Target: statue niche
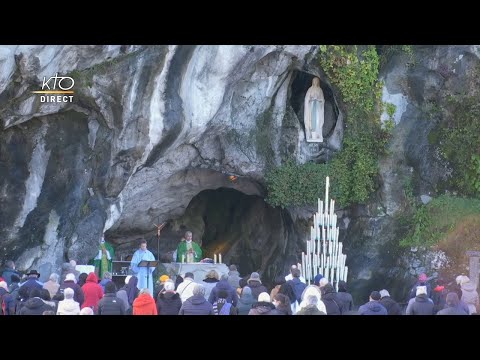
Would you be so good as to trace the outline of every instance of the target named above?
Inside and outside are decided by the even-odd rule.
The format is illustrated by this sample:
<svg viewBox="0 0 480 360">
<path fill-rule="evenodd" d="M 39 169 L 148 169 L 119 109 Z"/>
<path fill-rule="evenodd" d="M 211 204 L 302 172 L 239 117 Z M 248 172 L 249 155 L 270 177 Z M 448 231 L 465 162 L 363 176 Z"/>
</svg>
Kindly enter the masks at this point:
<svg viewBox="0 0 480 360">
<path fill-rule="evenodd" d="M 324 106 L 325 102 L 323 92 L 320 86 L 320 80 L 318 77 L 314 77 L 312 81 L 312 86 L 307 91 L 304 104 L 304 120 L 306 136 L 306 142 L 323 142 L 323 133 L 322 133 L 324 121 Z"/>
</svg>

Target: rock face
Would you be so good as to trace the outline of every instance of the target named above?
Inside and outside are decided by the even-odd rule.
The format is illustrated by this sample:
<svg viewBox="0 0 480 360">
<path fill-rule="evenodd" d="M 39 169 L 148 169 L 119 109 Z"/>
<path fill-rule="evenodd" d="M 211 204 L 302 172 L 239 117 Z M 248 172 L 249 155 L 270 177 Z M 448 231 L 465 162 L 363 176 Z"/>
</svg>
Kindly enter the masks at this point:
<svg viewBox="0 0 480 360">
<path fill-rule="evenodd" d="M 315 46 L 19 46 L 0 47 L 0 116 L 2 127 L 0 135 L 0 236 L 4 256 L 16 260 L 18 269 L 38 268 L 41 264 L 56 270 L 69 257 L 83 263 L 93 256 L 102 233 L 118 245 L 134 247 L 133 239 L 140 237 L 155 238 L 154 223 L 179 219 L 197 194 L 207 189 L 232 188 L 246 195 L 264 196 L 263 180 L 266 167 L 280 163 L 282 152 L 292 153 L 301 160 L 305 155 L 305 137 L 299 109 L 293 110 L 292 99 L 301 99 L 301 86 L 291 86 L 295 80 L 301 85 L 322 72 L 314 60 Z M 57 74 L 74 78 L 74 100 L 70 103 L 46 103 L 30 92 L 40 90 L 45 79 Z M 339 113 L 330 90 L 326 128 L 333 134 Z M 272 262 L 267 257 L 248 266 L 264 272 L 272 270 Z M 279 247 L 288 248 L 287 241 L 299 248 L 297 242 L 285 235 L 278 235 Z M 276 210 L 271 215 L 280 232 L 285 223 L 280 212 Z M 248 248 L 256 253 L 262 249 L 250 240 Z M 227 177 L 233 173 L 242 180 L 234 184 Z M 252 211 L 259 211 L 267 205 L 252 204 Z M 342 130 L 337 130 L 336 137 L 330 136 L 338 145 Z M 328 92 L 328 79 L 322 79 L 322 85 Z"/>
<path fill-rule="evenodd" d="M 425 272 L 430 276 L 435 276 L 438 270 L 449 261 L 442 254 L 426 249 L 403 249 L 397 245 L 405 233 L 405 227 L 402 223 L 402 215 L 408 207 L 412 197 L 419 202 L 428 202 L 432 196 L 439 195 L 438 184 L 448 178 L 451 172 L 446 164 L 438 155 L 438 149 L 428 141 L 430 132 L 439 124 L 435 109 L 447 107 L 448 95 L 454 96 L 462 91 L 469 93 L 469 80 L 478 73 L 480 46 L 414 46 L 415 65 L 409 66 L 410 59 L 404 54 L 394 56 L 383 70 L 382 76 L 385 82 L 383 93 L 383 100 L 397 105 L 394 120 L 396 124 L 389 147 L 389 155 L 380 160 L 381 184 L 368 205 L 350 209 L 344 214 L 351 220 L 347 229 L 343 234 L 352 275 L 350 279 L 351 286 L 358 303 L 367 302 L 369 293 L 373 290 L 389 289 L 393 298 L 403 302 L 409 288 L 415 281 L 418 274 Z"/>
<path fill-rule="evenodd" d="M 207 252 L 224 251 L 224 261 L 238 262 L 242 273 L 257 270 L 270 279 L 288 268 L 302 250 L 313 210 L 307 207 L 283 210 L 269 208 L 263 200 L 265 171 L 288 155 L 300 162 L 329 160 L 342 147 L 344 116 L 337 105 L 339 99 L 315 58 L 317 46 L 0 46 L 0 244 L 3 249 L 0 260 L 13 259 L 20 270 L 35 268 L 45 277 L 69 258 L 84 263 L 94 256 L 102 233 L 117 246 L 119 254 L 132 253 L 138 237 L 148 238 L 150 249 L 156 250 L 155 223 L 168 222 L 160 240 L 160 252 L 163 256 L 174 249 L 184 230 L 193 229 L 195 240 L 202 240 Z M 358 304 L 366 301 L 371 290 L 385 287 L 399 300 L 418 271 L 431 271 L 420 256 L 397 247 L 403 231 L 399 216 L 408 205 L 406 190 L 410 183 L 413 195 L 436 196 L 438 182 L 449 176 L 449 171 L 428 141 L 429 132 L 436 126 L 431 104 L 443 105 L 445 91 L 460 91 L 479 62 L 480 48 L 473 46 L 415 46 L 415 66 L 407 66 L 408 58 L 404 55 L 394 56 L 383 69 L 384 100 L 396 104 L 395 127 L 388 156 L 380 160 L 381 177 L 378 189 L 368 204 L 339 211 L 342 240 L 350 269 L 350 284 Z M 306 144 L 303 123 L 303 98 L 313 76 L 320 77 L 325 99 L 324 145 Z M 43 80 L 57 74 L 74 78 L 74 102 L 41 103 L 40 95 L 31 93 L 41 89 Z M 237 175 L 238 181 L 230 181 L 229 175 Z"/>
</svg>

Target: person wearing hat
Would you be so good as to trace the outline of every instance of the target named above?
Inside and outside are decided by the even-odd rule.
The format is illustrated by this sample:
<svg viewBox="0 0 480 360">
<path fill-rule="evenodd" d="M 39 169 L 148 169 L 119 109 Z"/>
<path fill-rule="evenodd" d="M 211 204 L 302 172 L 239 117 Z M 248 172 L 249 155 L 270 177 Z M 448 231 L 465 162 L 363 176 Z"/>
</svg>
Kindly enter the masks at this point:
<svg viewBox="0 0 480 360">
<path fill-rule="evenodd" d="M 82 289 L 79 284 L 76 283 L 76 279 L 74 274 L 69 272 L 66 276 L 65 281 L 61 284 L 57 293 L 57 295 L 63 295 L 64 297 L 64 292 L 66 288 L 70 288 L 75 291 L 74 292 L 74 301 L 78 302 L 81 306 L 83 303 L 85 298 L 84 293 Z"/>
<path fill-rule="evenodd" d="M 249 279 L 247 281 L 247 286 L 251 287 L 252 295 L 256 301 L 257 300 L 258 300 L 259 295 L 264 292 L 268 292 L 267 288 L 263 285 L 260 279 L 260 276 L 258 272 L 252 272 Z"/>
<path fill-rule="evenodd" d="M 27 287 L 30 291 L 33 289 L 39 289 L 39 290 L 43 288 L 43 283 L 38 280 L 39 276 L 40 278 L 40 273 L 39 273 L 35 270 L 31 270 L 26 274 L 27 276 L 27 280 L 20 285 L 20 287 Z"/>
<path fill-rule="evenodd" d="M 179 312 L 182 305 L 182 302 L 178 293 L 175 292 L 175 283 L 171 280 L 166 280 L 164 286 L 164 291 L 160 292 L 157 299 L 157 311 L 158 315 L 178 315 Z"/>
<path fill-rule="evenodd" d="M 275 305 L 271 302 L 270 297 L 270 296 L 267 292 L 263 292 L 258 295 L 258 301 L 253 304 L 251 309 L 249 311 L 248 315 L 272 315 L 276 313 L 275 310 L 276 309 Z"/>
<path fill-rule="evenodd" d="M 406 315 L 434 315 L 434 305 L 433 301 L 429 298 L 427 294 L 427 290 L 426 286 L 417 286 L 416 298 L 410 299 L 406 309 Z"/>
<path fill-rule="evenodd" d="M 161 275 L 157 282 L 156 282 L 154 290 L 154 296 L 153 294 L 154 299 L 157 299 L 159 294 L 164 290 L 164 285 L 167 280 L 169 280 L 169 276 L 164 274 L 165 275 Z"/>
<path fill-rule="evenodd" d="M 378 301 L 382 298 L 381 297 L 380 293 L 377 291 L 372 291 L 369 297 L 369 302 L 361 306 L 358 310 L 358 314 L 361 315 L 387 315 L 387 309 Z"/>
</svg>

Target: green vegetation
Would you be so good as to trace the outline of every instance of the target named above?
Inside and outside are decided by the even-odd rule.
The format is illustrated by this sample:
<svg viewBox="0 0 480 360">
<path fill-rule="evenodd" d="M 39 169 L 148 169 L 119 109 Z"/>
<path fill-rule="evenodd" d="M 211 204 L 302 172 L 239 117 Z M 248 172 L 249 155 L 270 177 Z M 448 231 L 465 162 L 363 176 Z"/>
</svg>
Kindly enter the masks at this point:
<svg viewBox="0 0 480 360">
<path fill-rule="evenodd" d="M 469 199 L 447 195 L 443 195 L 434 199 L 426 205 L 418 207 L 414 212 L 411 221 L 410 231 L 405 238 L 401 240 L 400 245 L 405 247 L 418 246 L 430 246 L 435 245 L 447 237 L 452 230 L 465 219 L 473 215 L 480 216 L 480 200 L 476 199 Z"/>
<path fill-rule="evenodd" d="M 325 176 L 330 175 L 332 186 L 331 191 L 340 206 L 347 206 L 354 203 L 361 203 L 366 201 L 375 188 L 375 180 L 378 174 L 378 157 L 383 154 L 390 135 L 390 131 L 381 127 L 380 116 L 382 111 L 381 94 L 382 85 L 378 80 L 379 58 L 374 46 L 367 46 L 360 49 L 354 46 L 321 45 L 319 53 L 319 61 L 331 82 L 339 91 L 345 104 L 346 124 L 342 149 L 329 164 L 304 164 L 300 165 L 289 162 L 269 172 L 266 177 L 268 193 L 267 201 L 274 206 L 281 206 L 314 204 L 324 191 Z"/>
<path fill-rule="evenodd" d="M 380 66 L 382 67 L 391 59 L 393 55 L 401 53 L 406 54 L 408 58 L 407 66 L 411 66 L 415 65 L 415 59 L 412 45 L 383 45 L 380 49 L 381 53 L 380 60 Z"/>
<path fill-rule="evenodd" d="M 453 169 L 450 184 L 461 193 L 465 195 L 476 196 L 480 195 L 480 137 L 478 131 L 480 128 L 480 103 L 477 96 L 459 96 L 458 98 L 450 98 L 451 114 L 435 136 L 433 135 L 428 138 L 432 142 L 439 142 L 439 146 L 442 156 L 449 162 Z"/>
</svg>

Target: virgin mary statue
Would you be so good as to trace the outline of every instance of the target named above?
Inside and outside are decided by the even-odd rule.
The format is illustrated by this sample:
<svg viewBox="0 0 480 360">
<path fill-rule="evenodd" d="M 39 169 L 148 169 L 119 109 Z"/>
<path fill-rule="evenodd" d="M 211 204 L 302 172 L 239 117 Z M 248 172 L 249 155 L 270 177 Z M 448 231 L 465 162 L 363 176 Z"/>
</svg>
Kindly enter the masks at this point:
<svg viewBox="0 0 480 360">
<path fill-rule="evenodd" d="M 314 77 L 312 81 L 312 86 L 308 89 L 305 97 L 304 112 L 304 119 L 306 134 L 306 138 L 307 142 L 323 142 L 323 137 L 322 130 L 324 122 L 324 98 L 322 89 L 320 87 L 320 80 L 318 77 Z"/>
</svg>

